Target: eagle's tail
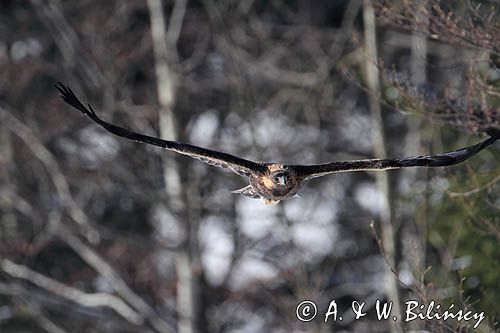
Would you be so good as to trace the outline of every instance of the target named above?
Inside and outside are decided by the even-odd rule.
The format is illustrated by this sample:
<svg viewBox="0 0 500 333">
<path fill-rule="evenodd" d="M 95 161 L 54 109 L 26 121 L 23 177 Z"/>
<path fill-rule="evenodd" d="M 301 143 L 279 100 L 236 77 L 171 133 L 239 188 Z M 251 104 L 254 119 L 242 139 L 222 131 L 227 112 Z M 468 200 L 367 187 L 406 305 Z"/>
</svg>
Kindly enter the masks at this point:
<svg viewBox="0 0 500 333">
<path fill-rule="evenodd" d="M 232 191 L 232 193 L 239 194 L 249 197 L 257 199 L 261 198 L 261 196 L 255 192 L 255 191 L 251 185 L 249 185 L 247 186 L 237 190 Z"/>
</svg>

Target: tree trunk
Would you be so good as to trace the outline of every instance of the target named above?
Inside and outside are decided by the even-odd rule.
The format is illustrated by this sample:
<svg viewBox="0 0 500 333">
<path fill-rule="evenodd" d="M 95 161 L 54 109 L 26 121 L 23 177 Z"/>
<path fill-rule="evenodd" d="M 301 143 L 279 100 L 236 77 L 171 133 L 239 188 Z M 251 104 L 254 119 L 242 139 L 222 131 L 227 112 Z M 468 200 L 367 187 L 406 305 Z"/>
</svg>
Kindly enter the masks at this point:
<svg viewBox="0 0 500 333">
<path fill-rule="evenodd" d="M 178 333 L 192 333 L 197 331 L 197 320 L 198 316 L 196 290 L 197 281 L 193 273 L 192 255 L 192 245 L 196 240 L 196 231 L 192 230 L 184 198 L 186 194 L 182 185 L 178 164 L 174 158 L 169 156 L 168 161 L 164 163 L 163 168 L 165 187 L 169 204 L 169 208 L 174 216 L 178 218 L 179 224 L 184 230 L 181 234 L 186 235 L 176 253 L 177 295 Z M 176 90 L 176 76 L 171 66 L 177 59 L 177 53 L 175 47 L 180 31 L 186 4 L 185 0 L 176 1 L 170 19 L 170 24 L 167 32 L 161 0 L 147 0 L 151 19 L 151 28 L 155 58 L 155 66 L 157 81 L 157 90 L 160 106 L 159 115 L 160 135 L 163 139 L 172 140 L 177 140 L 176 121 L 173 109 Z"/>
<path fill-rule="evenodd" d="M 411 208 L 414 218 L 414 223 L 409 225 L 405 228 L 406 232 L 403 236 L 408 247 L 403 251 L 406 255 L 405 259 L 408 264 L 414 278 L 414 284 L 417 290 L 421 291 L 425 291 L 424 276 L 426 261 L 426 248 L 427 198 L 429 191 L 425 191 L 423 200 Z M 410 72 L 411 84 L 415 86 L 419 86 L 427 81 L 426 69 L 427 59 L 427 41 L 425 35 L 418 32 L 413 32 L 411 39 L 411 47 Z M 422 122 L 420 118 L 414 117 L 408 118 L 408 131 L 405 150 L 409 155 L 416 156 L 421 154 L 422 138 L 420 134 Z M 408 182 L 413 183 L 421 179 L 427 183 L 428 171 L 425 167 L 421 169 L 408 169 L 401 173 L 403 177 L 409 177 Z M 425 322 L 418 320 L 410 323 L 409 328 L 417 331 L 423 329 Z M 423 20 L 427 23 L 428 19 L 424 13 L 422 4 L 419 15 L 419 20 Z M 411 299 L 417 299 L 419 293 L 411 295 Z"/>
<path fill-rule="evenodd" d="M 372 129 L 375 158 L 386 158 L 385 130 L 380 102 L 380 88 L 379 75 L 377 66 L 378 58 L 377 53 L 375 16 L 373 7 L 370 1 L 365 1 L 363 8 L 363 14 L 365 45 L 366 58 L 365 59 L 365 73 L 367 85 L 370 91 L 369 100 L 369 105 L 372 115 L 373 125 Z M 380 219 L 382 234 L 382 242 L 384 254 L 389 265 L 395 269 L 396 265 L 395 259 L 396 255 L 395 247 L 394 230 L 392 222 L 393 218 L 392 194 L 388 172 L 376 172 L 376 179 L 378 186 L 386 204 L 381 213 Z M 393 306 L 392 315 L 397 317 L 397 321 L 389 320 L 391 332 L 402 332 L 399 295 L 397 277 L 392 273 L 390 269 L 387 269 L 386 278 L 386 294 L 388 299 L 393 302 Z"/>
</svg>

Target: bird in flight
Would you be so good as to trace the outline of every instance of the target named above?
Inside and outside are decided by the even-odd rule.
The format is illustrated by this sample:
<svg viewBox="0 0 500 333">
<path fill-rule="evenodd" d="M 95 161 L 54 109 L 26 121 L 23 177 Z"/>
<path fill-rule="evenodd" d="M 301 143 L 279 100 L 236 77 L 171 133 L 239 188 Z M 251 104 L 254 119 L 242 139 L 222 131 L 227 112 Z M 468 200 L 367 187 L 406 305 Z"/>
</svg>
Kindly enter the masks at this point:
<svg viewBox="0 0 500 333">
<path fill-rule="evenodd" d="M 224 153 L 181 142 L 165 140 L 134 132 L 107 122 L 98 117 L 90 104 L 84 106 L 68 86 L 59 83 L 56 87 L 60 92 L 63 101 L 80 111 L 106 130 L 116 135 L 131 140 L 156 146 L 195 158 L 211 165 L 229 169 L 237 174 L 248 178 L 249 185 L 233 192 L 249 197 L 263 200 L 265 204 L 275 204 L 282 200 L 297 196 L 302 181 L 335 173 L 368 170 L 381 170 L 396 169 L 408 167 L 439 167 L 457 164 L 466 160 L 500 139 L 500 129 L 488 129 L 489 138 L 477 144 L 456 150 L 435 155 L 407 157 L 402 159 L 368 159 L 345 161 L 335 161 L 321 164 L 309 165 L 289 165 L 277 163 L 255 162 Z"/>
</svg>

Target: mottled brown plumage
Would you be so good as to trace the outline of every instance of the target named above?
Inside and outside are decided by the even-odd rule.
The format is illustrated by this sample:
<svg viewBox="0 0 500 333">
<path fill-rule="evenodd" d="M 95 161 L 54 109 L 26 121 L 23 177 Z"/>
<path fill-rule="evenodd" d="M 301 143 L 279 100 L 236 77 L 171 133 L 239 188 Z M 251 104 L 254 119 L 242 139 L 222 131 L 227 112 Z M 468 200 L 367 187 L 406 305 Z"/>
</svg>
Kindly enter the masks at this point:
<svg viewBox="0 0 500 333">
<path fill-rule="evenodd" d="M 296 196 L 299 190 L 302 181 L 313 178 L 339 172 L 370 170 L 380 170 L 395 169 L 407 167 L 438 167 L 451 165 L 459 163 L 476 154 L 500 138 L 500 130 L 492 129 L 488 132 L 489 138 L 475 145 L 437 155 L 409 157 L 402 159 L 371 159 L 348 161 L 340 161 L 311 165 L 286 165 L 275 163 L 254 162 L 225 153 L 211 150 L 188 144 L 174 141 L 164 140 L 130 131 L 104 121 L 97 116 L 90 104 L 86 107 L 79 100 L 70 88 L 60 83 L 55 87 L 61 92 L 63 100 L 86 115 L 92 120 L 111 133 L 128 139 L 153 145 L 195 158 L 211 165 L 229 169 L 241 176 L 248 177 L 250 185 L 233 192 L 250 197 L 262 199 L 266 204 L 275 204 L 282 200 Z"/>
</svg>

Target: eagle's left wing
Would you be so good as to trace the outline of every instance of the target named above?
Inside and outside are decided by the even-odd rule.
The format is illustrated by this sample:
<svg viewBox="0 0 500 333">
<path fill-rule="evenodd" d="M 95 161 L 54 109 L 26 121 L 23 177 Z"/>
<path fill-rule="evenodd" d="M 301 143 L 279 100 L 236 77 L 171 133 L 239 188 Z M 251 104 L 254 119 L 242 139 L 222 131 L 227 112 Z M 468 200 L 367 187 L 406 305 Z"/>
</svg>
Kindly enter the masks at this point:
<svg viewBox="0 0 500 333">
<path fill-rule="evenodd" d="M 153 145 L 198 159 L 208 164 L 224 168 L 228 168 L 239 175 L 248 176 L 254 172 L 260 173 L 265 172 L 266 168 L 263 164 L 240 158 L 226 153 L 215 151 L 181 142 L 165 140 L 137 133 L 118 126 L 114 125 L 103 120 L 98 117 L 90 104 L 87 107 L 83 105 L 70 88 L 60 83 L 56 87 L 60 92 L 63 100 L 70 105 L 80 111 L 108 131 L 118 136 L 124 137 L 128 139 Z"/>
<path fill-rule="evenodd" d="M 323 164 L 313 165 L 294 165 L 290 166 L 295 170 L 298 176 L 304 179 L 309 179 L 318 177 L 333 173 L 340 172 L 358 171 L 367 170 L 380 170 L 395 169 L 407 167 L 439 167 L 457 164 L 464 161 L 493 143 L 500 138 L 500 130 L 496 129 L 488 130 L 489 138 L 477 144 L 460 149 L 435 155 L 419 156 L 409 157 L 401 159 L 370 159 L 346 161 L 331 162 Z"/>
</svg>

